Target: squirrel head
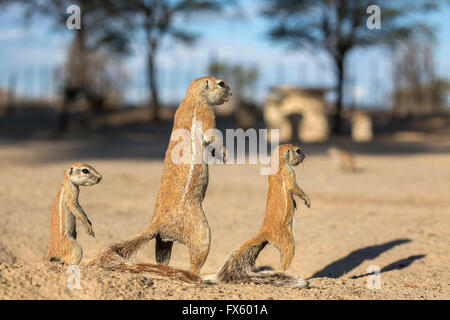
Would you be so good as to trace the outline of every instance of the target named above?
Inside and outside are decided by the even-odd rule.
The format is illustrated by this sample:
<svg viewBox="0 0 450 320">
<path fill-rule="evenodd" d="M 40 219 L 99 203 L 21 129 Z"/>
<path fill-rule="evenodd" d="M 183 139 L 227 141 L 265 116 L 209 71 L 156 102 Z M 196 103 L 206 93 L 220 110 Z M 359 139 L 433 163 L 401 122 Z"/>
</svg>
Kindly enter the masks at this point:
<svg viewBox="0 0 450 320">
<path fill-rule="evenodd" d="M 189 86 L 187 93 L 190 97 L 195 98 L 199 98 L 205 101 L 209 105 L 220 105 L 226 102 L 231 98 L 232 92 L 228 85 L 224 80 L 210 76 L 206 76 L 208 77 L 203 77 L 193 80 Z"/>
<path fill-rule="evenodd" d="M 72 182 L 74 185 L 81 186 L 91 186 L 96 184 L 101 181 L 102 177 L 93 167 L 87 164 L 83 163 L 73 163 L 66 169 L 65 174 L 68 180 Z"/>
<path fill-rule="evenodd" d="M 299 147 L 291 144 L 284 144 L 278 146 L 277 150 L 274 151 L 277 152 L 278 150 L 279 156 L 279 160 L 280 165 L 284 164 L 288 164 L 292 166 L 296 166 L 300 163 L 305 159 L 305 155 L 302 152 Z"/>
</svg>

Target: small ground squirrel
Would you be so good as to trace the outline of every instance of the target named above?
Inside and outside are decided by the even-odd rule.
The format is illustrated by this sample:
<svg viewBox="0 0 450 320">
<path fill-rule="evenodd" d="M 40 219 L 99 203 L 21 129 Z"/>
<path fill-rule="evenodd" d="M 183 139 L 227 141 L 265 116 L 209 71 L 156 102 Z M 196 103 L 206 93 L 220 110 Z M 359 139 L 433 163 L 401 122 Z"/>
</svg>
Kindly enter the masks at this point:
<svg viewBox="0 0 450 320">
<path fill-rule="evenodd" d="M 275 149 L 271 162 L 278 165 L 278 170 L 267 177 L 269 185 L 265 216 L 261 228 L 256 236 L 242 245 L 239 249 L 235 251 L 223 265 L 215 276 L 214 281 L 235 283 L 240 282 L 249 282 L 262 283 L 290 287 L 302 288 L 308 286 L 308 282 L 299 277 L 290 276 L 281 272 L 267 271 L 257 271 L 254 265 L 259 254 L 267 244 L 274 245 L 281 253 L 281 264 L 280 269 L 284 271 L 288 268 L 293 258 L 295 249 L 294 239 L 292 231 L 293 220 L 296 204 L 293 195 L 300 197 L 309 208 L 311 203 L 308 197 L 297 184 L 293 167 L 302 162 L 305 157 L 298 147 L 288 144 L 284 144 Z"/>
<path fill-rule="evenodd" d="M 50 241 L 46 260 L 57 261 L 70 265 L 79 264 L 82 258 L 82 249 L 78 244 L 76 240 L 77 233 L 76 230 L 76 217 L 80 219 L 89 235 L 95 237 L 92 225 L 87 216 L 78 202 L 79 190 L 79 186 L 91 186 L 100 182 L 102 177 L 92 166 L 81 163 L 74 163 L 67 167 L 59 190 L 55 197 L 51 208 L 50 227 Z"/>
<path fill-rule="evenodd" d="M 191 274 L 198 275 L 208 255 L 210 246 L 210 229 L 203 210 L 202 205 L 208 183 L 208 164 L 204 162 L 203 153 L 206 146 L 214 141 L 214 136 L 208 136 L 207 131 L 215 128 L 215 115 L 213 109 L 213 105 L 220 105 L 229 100 L 232 91 L 223 80 L 212 77 L 202 77 L 196 79 L 189 85 L 185 97 L 176 111 L 170 142 L 166 153 L 160 187 L 157 197 L 154 212 L 150 226 L 141 233 L 130 239 L 113 245 L 89 264 L 108 267 L 110 262 L 117 259 L 114 255 L 127 259 L 138 251 L 144 244 L 156 237 L 156 263 L 167 265 L 170 260 L 173 242 L 177 240 L 189 248 Z M 180 142 L 177 129 L 183 129 L 190 134 L 189 144 L 191 144 L 190 155 L 182 155 L 183 157 L 194 160 L 200 158 L 199 162 L 195 161 L 175 163 L 172 158 L 174 149 Z M 203 141 L 197 141 L 199 137 Z"/>
<path fill-rule="evenodd" d="M 339 149 L 336 147 L 329 147 L 328 149 L 328 153 L 332 160 L 333 164 L 336 168 L 344 173 L 353 173 L 356 171 L 356 167 L 354 158 L 352 154 L 346 151 Z"/>
</svg>

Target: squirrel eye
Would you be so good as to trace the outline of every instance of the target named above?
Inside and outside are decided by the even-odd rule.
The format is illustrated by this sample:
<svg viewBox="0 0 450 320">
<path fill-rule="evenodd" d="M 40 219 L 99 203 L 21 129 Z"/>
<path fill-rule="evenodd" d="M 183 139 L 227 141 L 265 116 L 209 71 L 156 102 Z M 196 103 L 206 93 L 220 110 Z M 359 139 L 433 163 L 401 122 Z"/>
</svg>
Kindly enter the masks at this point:
<svg viewBox="0 0 450 320">
<path fill-rule="evenodd" d="M 298 154 L 302 153 L 300 151 L 300 149 L 296 149 L 296 153 Z"/>
<path fill-rule="evenodd" d="M 220 87 L 225 88 L 225 84 L 224 81 L 220 81 L 218 84 Z"/>
<path fill-rule="evenodd" d="M 89 173 L 89 170 L 85 169 L 84 170 L 83 168 L 82 173 L 87 174 Z"/>
</svg>

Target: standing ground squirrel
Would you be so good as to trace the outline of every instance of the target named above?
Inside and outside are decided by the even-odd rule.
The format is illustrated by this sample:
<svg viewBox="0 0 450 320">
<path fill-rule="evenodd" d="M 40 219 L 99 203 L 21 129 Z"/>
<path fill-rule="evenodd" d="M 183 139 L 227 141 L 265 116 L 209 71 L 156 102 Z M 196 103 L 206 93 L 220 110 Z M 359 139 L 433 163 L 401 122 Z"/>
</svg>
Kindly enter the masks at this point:
<svg viewBox="0 0 450 320">
<path fill-rule="evenodd" d="M 150 226 L 141 233 L 130 239 L 113 245 L 90 263 L 92 265 L 98 265 L 108 268 L 117 264 L 117 254 L 122 258 L 127 259 L 138 251 L 142 246 L 152 239 L 156 237 L 156 263 L 167 265 L 170 260 L 173 242 L 177 240 L 189 248 L 190 260 L 190 272 L 195 275 L 199 273 L 208 255 L 210 246 L 210 229 L 203 210 L 202 205 L 208 183 L 208 165 L 203 157 L 203 153 L 207 145 L 214 141 L 214 136 L 210 136 L 206 131 L 215 128 L 215 115 L 213 109 L 213 105 L 220 105 L 229 100 L 232 91 L 223 80 L 212 77 L 202 77 L 196 79 L 189 85 L 186 95 L 175 113 L 173 129 L 166 154 L 160 187 L 157 197 L 154 212 Z M 182 157 L 189 160 L 176 164 L 173 160 L 173 150 L 181 142 L 178 129 L 182 129 L 190 134 L 189 142 L 191 154 L 183 154 Z"/>
<path fill-rule="evenodd" d="M 82 258 L 82 249 L 78 244 L 76 240 L 77 233 L 76 230 L 76 216 L 81 220 L 87 232 L 90 236 L 95 237 L 92 225 L 87 216 L 78 202 L 79 190 L 79 186 L 91 186 L 100 182 L 102 177 L 92 166 L 81 163 L 74 163 L 67 167 L 59 190 L 55 197 L 51 208 L 50 227 L 50 242 L 46 259 L 52 261 L 59 261 L 66 264 L 79 264 Z"/>
<path fill-rule="evenodd" d="M 284 271 L 288 268 L 293 258 L 295 249 L 294 239 L 292 231 L 294 213 L 296 208 L 296 204 L 293 196 L 297 194 L 305 203 L 310 208 L 310 199 L 297 184 L 293 167 L 302 162 L 305 157 L 298 147 L 286 143 L 276 148 L 271 160 L 273 166 L 278 164 L 278 170 L 268 177 L 269 184 L 265 216 L 261 228 L 256 236 L 242 245 L 239 249 L 235 251 L 223 265 L 215 276 L 215 281 L 236 283 L 241 282 L 248 282 L 263 283 L 281 286 L 300 288 L 308 286 L 308 282 L 298 277 L 290 276 L 281 272 L 267 271 L 257 271 L 254 264 L 259 254 L 267 244 L 274 245 L 281 253 L 281 264 L 280 269 Z"/>
<path fill-rule="evenodd" d="M 328 153 L 331 158 L 332 161 L 334 166 L 339 170 L 345 173 L 353 173 L 356 171 L 356 167 L 354 158 L 352 154 L 346 151 L 339 149 L 336 147 L 329 147 L 328 149 Z"/>
</svg>

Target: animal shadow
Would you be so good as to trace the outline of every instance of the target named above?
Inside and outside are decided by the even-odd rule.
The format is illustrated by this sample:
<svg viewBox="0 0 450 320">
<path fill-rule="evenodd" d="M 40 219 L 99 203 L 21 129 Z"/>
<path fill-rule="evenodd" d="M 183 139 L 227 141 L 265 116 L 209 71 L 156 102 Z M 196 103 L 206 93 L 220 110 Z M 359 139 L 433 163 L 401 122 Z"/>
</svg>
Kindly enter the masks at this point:
<svg viewBox="0 0 450 320">
<path fill-rule="evenodd" d="M 414 261 L 419 260 L 425 257 L 427 255 L 421 254 L 419 255 L 414 255 L 407 258 L 401 259 L 394 262 L 384 267 L 380 270 L 380 273 L 382 273 L 394 270 L 400 270 L 405 268 L 412 264 Z M 356 279 L 371 275 L 372 275 L 376 272 L 370 272 L 372 273 L 367 273 L 357 276 L 353 276 L 349 278 L 353 279 Z"/>
<path fill-rule="evenodd" d="M 331 278 L 338 278 L 354 269 L 359 266 L 362 262 L 366 260 L 370 260 L 374 259 L 384 252 L 389 250 L 396 246 L 407 243 L 412 241 L 409 239 L 398 239 L 377 245 L 365 247 L 354 251 L 342 258 L 333 262 L 322 269 L 318 271 L 313 275 L 310 278 L 326 277 Z"/>
</svg>

